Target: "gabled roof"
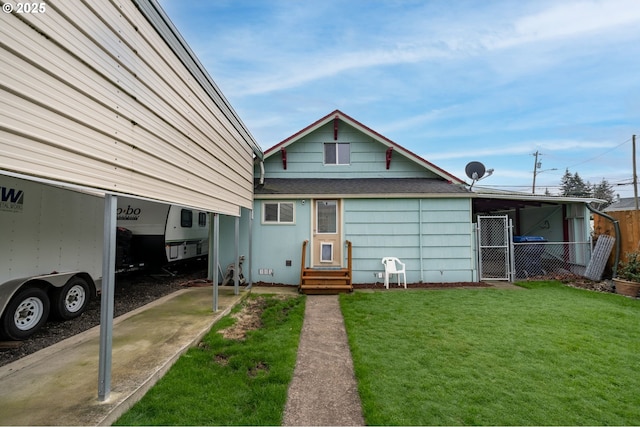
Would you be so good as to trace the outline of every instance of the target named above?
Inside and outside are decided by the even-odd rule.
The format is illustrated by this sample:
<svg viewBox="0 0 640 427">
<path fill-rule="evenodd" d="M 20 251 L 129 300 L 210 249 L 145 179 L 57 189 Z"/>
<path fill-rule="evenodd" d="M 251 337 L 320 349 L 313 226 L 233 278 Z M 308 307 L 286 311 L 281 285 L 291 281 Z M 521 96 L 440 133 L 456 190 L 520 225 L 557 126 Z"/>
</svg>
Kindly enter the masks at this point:
<svg viewBox="0 0 640 427">
<path fill-rule="evenodd" d="M 464 181 L 458 178 L 387 138 L 340 111 L 336 110 L 268 149 L 264 153 L 264 158 L 266 159 L 275 153 L 279 152 L 281 148 L 284 148 L 292 144 L 301 138 L 309 134 L 334 120 L 336 118 L 346 123 L 384 145 L 388 147 L 392 147 L 394 151 L 396 151 L 440 177 L 455 184 L 464 184 Z"/>
</svg>

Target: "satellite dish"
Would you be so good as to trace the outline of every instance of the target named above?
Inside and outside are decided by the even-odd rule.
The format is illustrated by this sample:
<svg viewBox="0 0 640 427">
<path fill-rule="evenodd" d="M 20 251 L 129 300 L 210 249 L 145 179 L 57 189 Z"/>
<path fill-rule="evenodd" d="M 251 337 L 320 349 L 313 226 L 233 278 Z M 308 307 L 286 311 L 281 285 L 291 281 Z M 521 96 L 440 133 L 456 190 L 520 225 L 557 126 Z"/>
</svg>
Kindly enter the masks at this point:
<svg viewBox="0 0 640 427">
<path fill-rule="evenodd" d="M 484 165 L 481 162 L 473 161 L 467 164 L 465 168 L 465 172 L 467 176 L 471 179 L 475 181 L 481 179 L 484 175 L 486 170 Z"/>
</svg>

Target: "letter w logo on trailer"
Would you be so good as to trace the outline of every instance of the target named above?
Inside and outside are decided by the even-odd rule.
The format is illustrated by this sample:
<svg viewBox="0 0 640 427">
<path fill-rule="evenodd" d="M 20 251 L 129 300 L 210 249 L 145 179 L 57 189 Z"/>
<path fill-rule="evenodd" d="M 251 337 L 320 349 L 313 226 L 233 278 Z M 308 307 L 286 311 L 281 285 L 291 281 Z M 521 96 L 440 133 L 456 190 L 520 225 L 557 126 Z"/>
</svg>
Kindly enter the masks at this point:
<svg viewBox="0 0 640 427">
<path fill-rule="evenodd" d="M 4 187 L 0 187 L 1 191 L 0 192 L 1 197 L 0 202 L 6 202 L 19 204 L 23 204 L 23 196 L 24 194 L 22 190 L 17 190 L 12 188 Z"/>
<path fill-rule="evenodd" d="M 17 190 L 13 188 L 4 187 L 0 187 L 0 210 L 12 212 L 17 212 L 22 211 L 23 207 L 24 192 L 21 190 Z"/>
</svg>

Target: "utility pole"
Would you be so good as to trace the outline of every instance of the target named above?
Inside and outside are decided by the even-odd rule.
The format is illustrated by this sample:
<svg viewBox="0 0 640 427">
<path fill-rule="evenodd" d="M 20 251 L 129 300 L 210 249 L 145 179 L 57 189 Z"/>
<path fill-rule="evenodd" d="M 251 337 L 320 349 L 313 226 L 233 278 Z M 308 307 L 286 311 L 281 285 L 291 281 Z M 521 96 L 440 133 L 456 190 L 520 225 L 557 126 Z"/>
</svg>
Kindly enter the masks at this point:
<svg viewBox="0 0 640 427">
<path fill-rule="evenodd" d="M 533 194 L 535 194 L 535 190 L 536 178 L 537 170 L 540 166 L 538 162 L 539 151 L 537 149 L 535 153 L 532 154 L 536 157 L 535 158 L 533 172 L 532 195 Z"/>
<path fill-rule="evenodd" d="M 536 195 L 535 194 L 536 179 L 537 175 L 543 172 L 549 171 L 553 171 L 557 170 L 556 168 L 548 169 L 540 171 L 538 171 L 542 166 L 541 162 L 538 161 L 538 156 L 539 156 L 543 155 L 537 150 L 536 152 L 532 154 L 535 158 L 533 173 L 533 175 L 532 194 Z"/>
</svg>

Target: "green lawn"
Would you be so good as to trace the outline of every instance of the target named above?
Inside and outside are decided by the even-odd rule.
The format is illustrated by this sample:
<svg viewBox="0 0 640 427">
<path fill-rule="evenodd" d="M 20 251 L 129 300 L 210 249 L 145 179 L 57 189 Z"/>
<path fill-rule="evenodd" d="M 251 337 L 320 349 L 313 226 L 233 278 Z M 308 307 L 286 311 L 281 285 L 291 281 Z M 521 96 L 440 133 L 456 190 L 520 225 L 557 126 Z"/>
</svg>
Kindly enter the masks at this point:
<svg viewBox="0 0 640 427">
<path fill-rule="evenodd" d="M 370 425 L 640 425 L 640 301 L 611 294 L 596 293 L 563 286 L 556 282 L 530 282 L 526 290 L 498 290 L 494 289 L 357 293 L 341 296 L 341 303 L 353 356 L 366 423 Z"/>
<path fill-rule="evenodd" d="M 340 297 L 353 356 L 366 423 L 370 425 L 640 425 L 640 300 L 570 288 L 555 282 L 529 282 L 523 290 L 403 290 L 391 292 L 358 292 Z M 118 425 L 279 425 L 282 420 L 288 386 L 292 377 L 304 311 L 304 297 L 285 299 L 267 298 L 261 327 L 249 333 L 246 340 L 225 339 L 217 331 L 235 323 L 231 317 L 223 318 L 197 347 L 188 351 L 147 395 L 118 421 Z"/>
<path fill-rule="evenodd" d="M 269 297 L 259 300 L 264 309 L 259 328 L 248 332 L 245 340 L 226 338 L 218 332 L 237 322 L 229 315 L 219 321 L 198 346 L 185 353 L 161 380 L 130 410 L 113 425 L 281 425 L 288 388 L 296 362 L 297 348 L 304 315 L 304 297 Z"/>
</svg>

